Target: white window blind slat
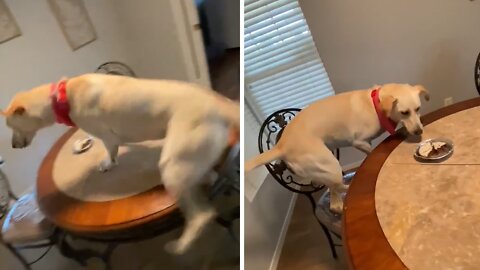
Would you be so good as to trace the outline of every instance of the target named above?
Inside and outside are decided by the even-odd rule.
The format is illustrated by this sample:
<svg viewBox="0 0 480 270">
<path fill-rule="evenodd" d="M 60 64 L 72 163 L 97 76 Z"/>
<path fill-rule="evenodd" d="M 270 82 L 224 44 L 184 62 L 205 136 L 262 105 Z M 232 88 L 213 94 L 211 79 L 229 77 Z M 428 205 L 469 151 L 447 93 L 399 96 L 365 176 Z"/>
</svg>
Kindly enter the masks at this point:
<svg viewBox="0 0 480 270">
<path fill-rule="evenodd" d="M 253 92 L 258 93 L 275 91 L 276 88 L 283 87 L 290 84 L 295 84 L 299 80 L 307 77 L 314 76 L 318 73 L 323 74 L 323 70 L 318 67 L 318 61 L 314 60 L 309 62 L 304 65 L 300 65 L 303 67 L 300 70 L 296 67 L 292 68 L 289 70 L 279 73 L 274 76 L 268 77 L 273 79 L 267 80 L 260 80 L 250 84 L 250 88 L 253 89 Z M 279 74 L 284 74 L 281 76 L 276 76 Z"/>
<path fill-rule="evenodd" d="M 244 44 L 245 48 L 248 48 L 252 46 L 257 45 L 262 42 L 267 41 L 270 39 L 279 37 L 281 41 L 282 40 L 298 32 L 300 33 L 305 31 L 309 31 L 307 26 L 303 25 L 302 20 L 296 20 L 292 21 L 288 21 L 280 24 L 277 24 L 277 28 L 275 30 L 269 29 L 271 31 L 262 31 L 255 33 L 249 33 L 244 36 L 249 41 L 245 41 Z"/>
<path fill-rule="evenodd" d="M 250 104 L 256 109 L 252 111 L 260 121 L 276 110 L 289 107 L 303 108 L 315 101 L 330 96 L 334 94 L 328 75 L 319 56 L 300 7 L 297 0 L 245 0 L 244 44 L 245 48 L 244 52 L 246 97 L 246 102 Z"/>
<path fill-rule="evenodd" d="M 306 26 L 303 26 L 289 30 L 277 35 L 274 34 L 270 37 L 265 38 L 267 39 L 262 39 L 261 42 L 257 40 L 249 39 L 245 36 L 244 48 L 245 46 L 245 55 L 248 55 L 250 52 L 258 50 L 266 49 L 270 46 L 277 46 L 282 45 L 282 43 L 287 41 L 293 39 L 297 38 L 297 36 L 304 34 L 310 35 Z"/>
<path fill-rule="evenodd" d="M 249 20 L 245 20 L 245 23 L 249 26 L 245 30 L 250 33 L 254 33 L 262 29 L 269 28 L 276 23 L 280 23 L 284 21 L 290 21 L 294 18 L 293 20 L 298 20 L 303 17 L 300 11 L 296 8 L 295 3 L 289 3 L 282 6 L 273 12 L 265 13 L 259 16 L 254 17 Z"/>
<path fill-rule="evenodd" d="M 276 67 L 284 66 L 291 66 L 288 64 L 297 59 L 302 59 L 306 57 L 311 57 L 309 58 L 315 57 L 316 53 L 315 46 L 309 45 L 302 48 L 297 49 L 299 50 L 291 50 L 279 55 L 271 56 L 270 59 L 266 59 L 262 61 L 259 61 L 253 64 L 249 65 L 249 67 L 244 69 L 246 74 L 253 75 L 258 74 L 266 70 L 270 70 Z"/>
<path fill-rule="evenodd" d="M 312 60 L 296 66 L 288 70 L 283 71 L 275 74 L 266 78 L 260 79 L 253 82 L 249 85 L 256 88 L 274 86 L 277 84 L 281 84 L 284 80 L 285 81 L 300 75 L 298 74 L 306 73 L 311 70 L 317 69 L 320 67 L 317 65 L 322 63 L 317 59 L 312 59 Z"/>
<path fill-rule="evenodd" d="M 267 51 L 261 54 L 256 57 L 249 57 L 249 61 L 245 61 L 245 64 L 249 66 L 259 65 L 261 62 L 268 61 L 276 57 L 291 56 L 299 53 L 303 50 L 309 49 L 310 50 L 317 50 L 309 39 L 302 38 L 300 39 L 295 39 L 295 42 L 291 42 L 290 44 L 286 44 L 273 50 Z"/>
<path fill-rule="evenodd" d="M 255 91 L 252 94 L 253 97 L 257 99 L 263 99 L 270 95 L 274 91 L 277 89 L 282 89 L 282 92 L 289 92 L 290 90 L 295 91 L 299 89 L 299 87 L 306 83 L 314 81 L 321 83 L 328 79 L 327 75 L 319 70 L 318 72 L 307 73 L 297 77 L 295 79 L 286 81 L 282 84 L 273 87 L 265 88 L 259 88 L 261 89 L 255 87 Z M 279 94 L 278 97 L 280 97 L 283 95 Z"/>
<path fill-rule="evenodd" d="M 305 51 L 293 57 L 289 57 L 288 59 L 283 59 L 273 64 L 252 70 L 249 70 L 245 65 L 244 72 L 246 77 L 252 81 L 254 81 L 268 77 L 296 66 L 313 60 L 318 59 L 318 54 L 314 51 Z"/>
<path fill-rule="evenodd" d="M 245 2 L 244 13 L 244 20 L 246 21 L 252 18 L 261 14 L 263 14 L 276 9 L 291 2 L 292 1 L 286 0 L 266 0 L 254 1 L 256 2 L 246 0 Z"/>
<path fill-rule="evenodd" d="M 314 79 L 307 81 L 303 82 L 294 88 L 288 89 L 287 90 L 283 89 L 282 93 L 277 96 L 273 99 L 265 97 L 265 96 L 261 99 L 257 98 L 256 100 L 259 100 L 258 104 L 261 109 L 271 104 L 273 106 L 279 105 L 286 100 L 299 100 L 305 96 L 305 95 L 311 93 L 308 90 L 317 85 L 321 85 L 323 81 Z M 321 96 L 326 93 L 328 94 L 329 91 L 319 91 L 314 94 Z"/>
</svg>

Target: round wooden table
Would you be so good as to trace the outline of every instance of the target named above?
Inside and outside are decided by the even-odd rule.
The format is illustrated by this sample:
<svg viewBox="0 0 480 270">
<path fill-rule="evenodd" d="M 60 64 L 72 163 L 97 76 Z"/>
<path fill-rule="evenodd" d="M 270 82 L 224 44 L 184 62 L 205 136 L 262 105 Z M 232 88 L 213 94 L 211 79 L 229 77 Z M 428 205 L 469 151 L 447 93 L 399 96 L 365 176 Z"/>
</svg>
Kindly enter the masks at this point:
<svg viewBox="0 0 480 270">
<path fill-rule="evenodd" d="M 480 167 L 480 149 L 476 149 L 480 134 L 480 98 L 475 98 L 440 109 L 421 118 L 425 128 L 423 139 L 445 134 L 455 143 L 454 153 L 446 162 L 435 164 L 419 164 L 413 158 L 414 142 L 405 142 L 405 137 L 398 134 L 391 136 L 374 149 L 357 171 L 346 197 L 343 224 L 343 240 L 350 269 L 380 270 L 413 269 L 439 269 L 452 266 L 448 263 L 463 263 L 467 270 L 478 253 L 479 240 L 477 236 L 480 229 L 476 222 L 480 215 L 474 194 L 470 190 L 476 191 L 477 186 L 475 173 Z M 477 253 L 469 254 L 471 250 L 477 249 Z M 456 246 L 461 246 L 462 250 L 456 250 Z M 439 226 L 443 231 L 434 230 Z M 471 188 L 467 185 L 476 183 Z M 447 195 L 452 197 L 442 198 Z"/>
<path fill-rule="evenodd" d="M 104 198 L 99 201 L 80 198 L 67 193 L 64 189 L 60 189 L 54 178 L 54 165 L 65 168 L 56 168 L 63 170 L 65 178 L 70 171 L 76 170 L 82 165 L 75 162 L 63 162 L 57 158 L 62 151 L 71 151 L 71 142 L 70 138 L 79 132 L 76 128 L 72 128 L 58 140 L 44 159 L 39 169 L 37 183 L 37 195 L 39 207 L 49 220 L 63 230 L 76 235 L 104 238 L 109 236 L 116 237 L 126 232 L 130 233 L 133 228 L 142 230 L 142 225 L 151 224 L 161 220 L 175 212 L 179 212 L 175 201 L 160 184 L 137 194 L 132 194 L 110 200 Z M 110 189 L 114 189 L 118 179 L 108 179 L 108 185 L 104 185 L 94 191 L 100 195 L 108 193 Z M 102 148 L 101 141 L 94 141 L 94 147 Z M 90 174 L 98 174 L 94 168 L 90 168 Z M 140 181 L 141 173 L 138 178 L 132 177 L 131 181 Z M 107 172 L 104 177 L 111 178 L 113 174 Z"/>
</svg>

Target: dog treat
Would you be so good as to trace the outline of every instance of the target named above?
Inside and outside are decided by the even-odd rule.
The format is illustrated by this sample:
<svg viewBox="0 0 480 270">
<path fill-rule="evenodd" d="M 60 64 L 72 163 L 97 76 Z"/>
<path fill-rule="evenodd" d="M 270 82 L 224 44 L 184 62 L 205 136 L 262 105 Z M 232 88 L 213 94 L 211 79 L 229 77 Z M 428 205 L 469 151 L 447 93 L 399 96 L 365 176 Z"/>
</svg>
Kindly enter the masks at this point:
<svg viewBox="0 0 480 270">
<path fill-rule="evenodd" d="M 430 143 L 426 143 L 420 147 L 418 151 L 421 156 L 430 158 L 431 157 L 438 156 L 443 154 L 449 151 L 449 148 L 445 142 L 428 142 Z"/>
<path fill-rule="evenodd" d="M 432 152 L 433 148 L 432 144 L 431 143 L 427 143 L 423 145 L 422 145 L 419 149 L 418 151 L 421 156 L 425 157 L 429 157 L 429 154 Z"/>
</svg>

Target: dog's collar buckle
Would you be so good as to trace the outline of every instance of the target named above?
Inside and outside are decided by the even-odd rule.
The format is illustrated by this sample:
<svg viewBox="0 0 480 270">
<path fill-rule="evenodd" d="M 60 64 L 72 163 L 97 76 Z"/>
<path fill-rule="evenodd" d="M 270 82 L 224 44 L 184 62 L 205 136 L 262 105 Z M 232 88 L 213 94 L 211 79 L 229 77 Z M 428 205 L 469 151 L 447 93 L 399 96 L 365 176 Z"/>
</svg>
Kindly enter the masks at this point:
<svg viewBox="0 0 480 270">
<path fill-rule="evenodd" d="M 54 83 L 51 84 L 51 89 L 50 93 L 51 99 L 51 106 L 53 111 L 55 115 L 56 122 L 62 124 L 69 126 L 75 126 L 69 115 L 70 111 L 70 106 L 68 101 L 68 97 L 66 91 L 66 80 L 62 80 L 56 84 Z"/>
<path fill-rule="evenodd" d="M 397 124 L 392 120 L 383 112 L 381 108 L 379 96 L 380 88 L 372 90 L 371 95 L 372 101 L 380 123 L 381 127 L 384 129 L 391 135 L 395 134 L 395 131 Z"/>
</svg>

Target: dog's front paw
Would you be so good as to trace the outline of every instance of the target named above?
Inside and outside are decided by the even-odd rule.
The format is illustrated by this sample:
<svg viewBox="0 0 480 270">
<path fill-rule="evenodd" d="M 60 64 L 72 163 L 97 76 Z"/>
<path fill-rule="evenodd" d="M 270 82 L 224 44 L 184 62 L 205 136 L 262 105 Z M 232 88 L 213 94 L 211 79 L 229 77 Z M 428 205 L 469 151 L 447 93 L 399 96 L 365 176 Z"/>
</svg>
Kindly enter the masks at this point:
<svg viewBox="0 0 480 270">
<path fill-rule="evenodd" d="M 106 172 L 112 169 L 117 163 L 117 162 L 109 160 L 110 159 L 106 159 L 102 161 L 98 167 L 98 170 L 101 172 Z"/>
</svg>

